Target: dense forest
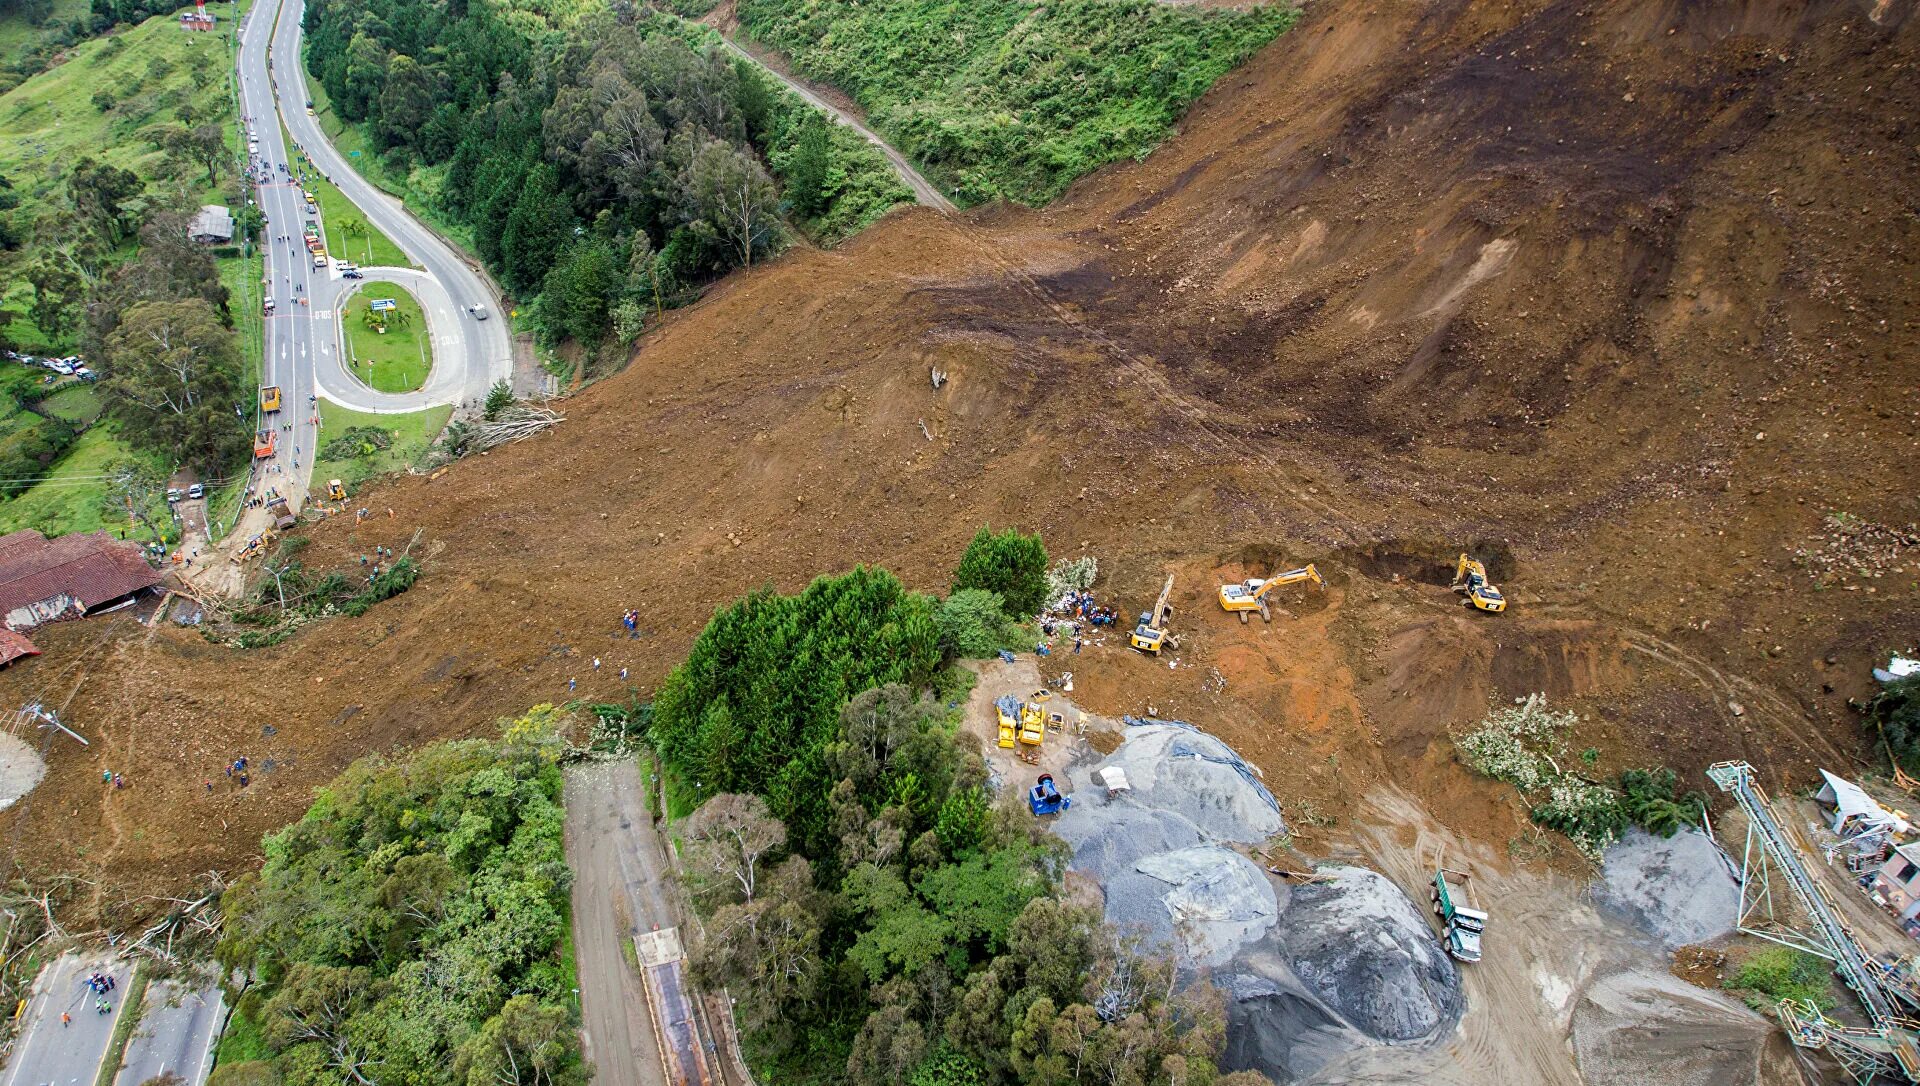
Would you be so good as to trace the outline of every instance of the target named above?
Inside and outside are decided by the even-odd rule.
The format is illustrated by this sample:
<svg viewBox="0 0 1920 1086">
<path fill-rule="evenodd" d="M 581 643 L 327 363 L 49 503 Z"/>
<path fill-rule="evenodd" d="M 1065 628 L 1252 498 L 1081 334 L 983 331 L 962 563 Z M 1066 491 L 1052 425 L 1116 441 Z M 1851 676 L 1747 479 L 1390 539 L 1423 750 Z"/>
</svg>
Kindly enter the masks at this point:
<svg viewBox="0 0 1920 1086">
<path fill-rule="evenodd" d="M 642 719 L 678 796 L 702 803 L 677 829 L 691 896 L 707 920 L 695 965 L 704 983 L 728 985 L 737 998 L 750 1061 L 764 1082 L 931 1086 L 1264 1083 L 1257 1074 L 1219 1075 L 1225 1007 L 1218 991 L 1179 972 L 1171 958 L 1104 923 L 1098 911 L 1062 896 L 1066 848 L 1013 797 L 997 805 L 978 741 L 959 724 L 970 673 L 946 665 L 967 643 L 986 648 L 1014 621 L 1002 600 L 1038 595 L 1046 556 L 1038 537 L 981 531 L 960 563 L 954 594 L 943 600 L 908 592 L 890 573 L 864 568 L 817 580 L 798 596 L 759 592 L 717 613 Z"/>
<path fill-rule="evenodd" d="M 222 901 L 227 920 L 219 955 L 222 965 L 250 979 L 213 1079 L 217 1086 L 334 1086 L 346 1082 L 455 1086 L 584 1086 L 586 1075 L 579 1048 L 573 964 L 565 946 L 570 879 L 562 849 L 560 753 L 552 709 L 543 707 L 508 725 L 501 740 L 440 742 L 393 763 L 376 754 L 357 762 L 324 790 L 300 822 L 265 838 L 265 866 L 241 879 Z"/>
<path fill-rule="evenodd" d="M 801 72 L 853 95 L 876 128 L 963 204 L 1005 199 L 1036 206 L 1055 198 L 1072 180 L 1108 162 L 1146 154 L 1164 137 L 1185 108 L 1219 78 L 1292 24 L 1299 10 L 1289 3 L 1241 11 L 1137 0 L 977 0 L 960 5 L 939 0 L 738 0 L 737 17 L 751 36 L 788 54 Z"/>
<path fill-rule="evenodd" d="M 470 230 L 480 256 L 515 296 L 540 299 L 532 309 L 542 337 L 596 343 L 611 333 L 630 341 L 648 312 L 735 266 L 748 265 L 780 247 L 788 218 L 828 241 L 852 232 L 909 196 L 876 152 L 716 49 L 700 30 L 665 15 L 599 12 L 557 26 L 532 8 L 391 0 L 318 0 L 305 10 L 309 68 L 345 120 L 364 123 L 384 170 L 401 177 L 422 168 L 435 171 L 436 210 Z"/>
</svg>

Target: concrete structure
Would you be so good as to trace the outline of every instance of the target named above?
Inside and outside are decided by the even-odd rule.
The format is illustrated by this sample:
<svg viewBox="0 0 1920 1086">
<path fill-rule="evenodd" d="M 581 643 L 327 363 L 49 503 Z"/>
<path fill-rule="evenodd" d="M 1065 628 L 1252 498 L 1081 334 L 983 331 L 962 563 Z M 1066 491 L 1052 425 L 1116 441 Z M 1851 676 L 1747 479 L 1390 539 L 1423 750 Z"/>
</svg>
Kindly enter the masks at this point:
<svg viewBox="0 0 1920 1086">
<path fill-rule="evenodd" d="M 14 631 L 28 630 L 50 621 L 79 617 L 125 601 L 162 580 L 162 574 L 146 562 L 142 549 L 136 544 L 115 540 L 104 532 L 66 535 L 50 541 L 36 531 L 26 529 L 0 537 L 0 614 L 7 629 Z"/>
<path fill-rule="evenodd" d="M 1896 914 L 1903 928 L 1912 936 L 1920 939 L 1920 841 L 1896 846 L 1873 876 L 1870 888 L 1875 900 Z"/>
<path fill-rule="evenodd" d="M 190 222 L 188 228 L 188 235 L 191 240 L 204 244 L 225 244 L 231 242 L 233 235 L 233 220 L 228 208 L 220 205 L 203 205 Z"/>
<path fill-rule="evenodd" d="M 206 11 L 203 0 L 197 0 L 194 11 L 180 13 L 180 24 L 183 29 L 200 32 L 215 30 L 217 19 Z"/>
</svg>

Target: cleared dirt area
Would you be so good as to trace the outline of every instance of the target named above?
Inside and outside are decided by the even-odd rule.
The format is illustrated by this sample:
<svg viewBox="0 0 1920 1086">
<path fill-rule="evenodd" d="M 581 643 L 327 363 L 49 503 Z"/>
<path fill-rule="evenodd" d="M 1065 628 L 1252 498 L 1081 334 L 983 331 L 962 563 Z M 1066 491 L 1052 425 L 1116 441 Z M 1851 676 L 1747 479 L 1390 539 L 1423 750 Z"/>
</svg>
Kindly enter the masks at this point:
<svg viewBox="0 0 1920 1086">
<path fill-rule="evenodd" d="M 1534 838 L 1515 803 L 1453 764 L 1447 732 L 1496 701 L 1540 690 L 1583 711 L 1603 768 L 1664 761 L 1691 775 L 1721 757 L 1753 760 L 1783 793 L 1821 765 L 1849 773 L 1873 761 L 1845 699 L 1866 693 L 1869 660 L 1920 639 L 1919 555 L 1895 556 L 1896 573 L 1820 586 L 1795 560 L 1833 511 L 1899 526 L 1914 520 L 1916 294 L 1917 38 L 1910 4 L 1686 6 L 1640 2 L 1313 6 L 1300 26 L 1214 89 L 1158 154 L 1089 177 L 1047 211 L 901 212 L 835 252 L 801 251 L 728 281 L 644 341 L 631 368 L 564 404 L 569 420 L 548 436 L 372 490 L 365 503 L 396 515 L 316 526 L 303 562 L 333 568 L 421 533 L 426 576 L 404 597 L 250 653 L 116 618 L 37 631 L 45 656 L 0 672 L 0 702 L 42 696 L 96 742 L 53 746 L 46 781 L 0 820 L 9 854 L 30 877 L 72 872 L 96 881 L 70 907 L 95 912 L 257 861 L 259 834 L 290 819 L 355 755 L 479 731 L 536 701 L 644 695 L 681 656 L 715 606 L 765 581 L 793 590 L 818 573 L 872 561 L 935 590 L 982 522 L 1039 528 L 1056 554 L 1097 553 L 1100 599 L 1136 613 L 1172 570 L 1182 651 L 1154 662 L 1110 636 L 1074 661 L 1076 703 L 1104 716 L 1153 709 L 1206 726 L 1258 766 L 1290 815 L 1309 803 L 1339 831 L 1384 817 L 1361 799 L 1389 781 L 1502 864 Z M 1326 593 L 1286 591 L 1273 624 L 1240 625 L 1212 602 L 1217 584 L 1311 559 L 1330 579 Z M 1471 545 L 1514 602 L 1504 617 L 1464 612 L 1433 571 Z M 244 753 L 257 769 L 249 789 L 228 785 L 220 766 Z M 640 606 L 644 638 L 625 639 L 618 617 Z M 127 774 L 125 791 L 102 789 L 103 768 Z"/>
</svg>

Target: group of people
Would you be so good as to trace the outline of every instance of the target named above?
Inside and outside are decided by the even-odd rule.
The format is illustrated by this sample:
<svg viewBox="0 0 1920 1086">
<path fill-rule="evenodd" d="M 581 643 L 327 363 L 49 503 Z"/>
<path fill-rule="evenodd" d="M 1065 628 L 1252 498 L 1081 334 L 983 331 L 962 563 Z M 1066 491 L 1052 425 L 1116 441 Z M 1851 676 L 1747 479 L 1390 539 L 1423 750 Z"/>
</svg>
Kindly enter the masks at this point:
<svg viewBox="0 0 1920 1086">
<path fill-rule="evenodd" d="M 249 759 L 245 756 L 241 756 L 226 766 L 226 775 L 231 780 L 235 780 L 242 789 L 250 785 Z M 210 794 L 213 788 L 210 779 L 207 783 L 207 788 Z"/>
<path fill-rule="evenodd" d="M 116 988 L 117 984 L 111 976 L 100 971 L 94 971 L 87 979 L 88 988 L 94 995 L 94 1008 L 97 1014 L 103 1015 L 111 1013 L 113 1007 L 106 996 Z M 63 1010 L 61 1017 L 63 1028 L 71 1025 L 71 1015 Z"/>
<path fill-rule="evenodd" d="M 622 622 L 623 626 L 627 632 L 630 639 L 639 637 L 638 624 L 640 616 L 639 609 L 629 608 L 624 612 Z"/>
<path fill-rule="evenodd" d="M 108 770 L 103 770 L 103 783 L 109 784 L 116 789 L 123 789 L 125 786 L 125 779 L 122 774 Z"/>
</svg>

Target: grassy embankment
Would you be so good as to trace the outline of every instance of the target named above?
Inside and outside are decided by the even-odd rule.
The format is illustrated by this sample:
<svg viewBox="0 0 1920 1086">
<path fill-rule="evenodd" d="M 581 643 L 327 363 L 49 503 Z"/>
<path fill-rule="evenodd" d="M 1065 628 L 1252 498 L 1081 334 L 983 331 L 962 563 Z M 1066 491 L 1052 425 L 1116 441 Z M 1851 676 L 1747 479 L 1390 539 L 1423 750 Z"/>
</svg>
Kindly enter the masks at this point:
<svg viewBox="0 0 1920 1086">
<path fill-rule="evenodd" d="M 33 260 L 41 242 L 31 226 L 60 207 L 67 168 L 84 156 L 132 171 L 146 184 L 147 198 L 160 206 L 193 209 L 204 203 L 227 203 L 231 198 L 196 169 L 184 176 L 143 133 L 158 125 L 177 123 L 183 109 L 227 127 L 238 151 L 231 82 L 232 59 L 230 27 L 247 5 L 217 2 L 207 6 L 221 21 L 223 33 L 195 34 L 180 30 L 174 8 L 131 28 L 74 45 L 65 61 L 0 95 L 0 172 L 12 182 L 22 204 L 14 214 L 29 242 L 8 261 L 17 270 Z M 50 534 L 106 528 L 125 534 L 127 517 L 103 513 L 106 467 L 120 461 L 154 458 L 136 452 L 103 420 L 92 423 L 38 461 L 35 471 L 5 471 L 12 481 L 41 480 L 31 488 L 9 487 L 0 499 L 0 533 L 30 526 Z M 260 332 L 257 260 L 235 255 L 219 257 L 222 279 L 233 293 L 232 306 L 245 357 L 257 366 Z M 30 354 L 64 355 L 75 349 L 72 332 L 52 338 L 23 318 L 8 331 Z M 41 416 L 16 410 L 23 401 L 16 394 L 0 425 L 0 447 L 13 440 Z M 8 308 L 23 313 L 31 303 L 31 290 L 17 274 L 5 299 Z M 90 412 L 62 412 L 54 403 L 49 412 L 76 424 Z M 0 20 L 0 43 L 21 31 Z M 0 388 L 17 393 L 17 381 L 0 378 Z M 132 257 L 130 241 L 114 257 Z M 45 371 L 30 371 L 38 381 Z"/>
<path fill-rule="evenodd" d="M 406 414 L 376 414 L 353 411 L 324 398 L 319 400 L 321 425 L 320 454 L 313 471 L 314 489 L 321 493 L 328 479 L 339 478 L 350 488 L 371 476 L 404 470 L 429 449 L 452 414 L 452 407 L 444 406 Z M 346 442 L 347 447 L 336 448 L 334 443 L 350 436 L 350 431 L 366 429 L 385 431 L 387 443 L 383 449 L 370 442 Z"/>
<path fill-rule="evenodd" d="M 392 393 L 410 392 L 419 388 L 426 380 L 430 366 L 429 339 L 421 306 L 406 287 L 387 281 L 369 281 L 352 296 L 339 314 L 352 372 L 377 391 Z M 372 303 L 389 299 L 396 304 L 387 314 L 383 332 L 368 322 Z"/>
<path fill-rule="evenodd" d="M 1150 0 L 982 0 L 960 5 L 929 0 L 739 0 L 737 16 L 754 39 L 787 53 L 800 73 L 839 87 L 862 105 L 875 128 L 963 204 L 1002 198 L 1036 206 L 1057 197 L 1074 179 L 1109 162 L 1147 154 L 1170 130 L 1186 107 L 1222 76 L 1286 29 L 1299 17 L 1295 6 L 1275 6 L 1244 11 L 1177 6 Z"/>
<path fill-rule="evenodd" d="M 54 0 L 51 15 L 36 24 L 14 10 L 0 16 L 0 63 L 6 66 L 0 73 L 0 88 L 47 63 L 45 50 L 56 49 L 69 34 L 69 25 L 88 16 L 89 0 Z"/>
</svg>

